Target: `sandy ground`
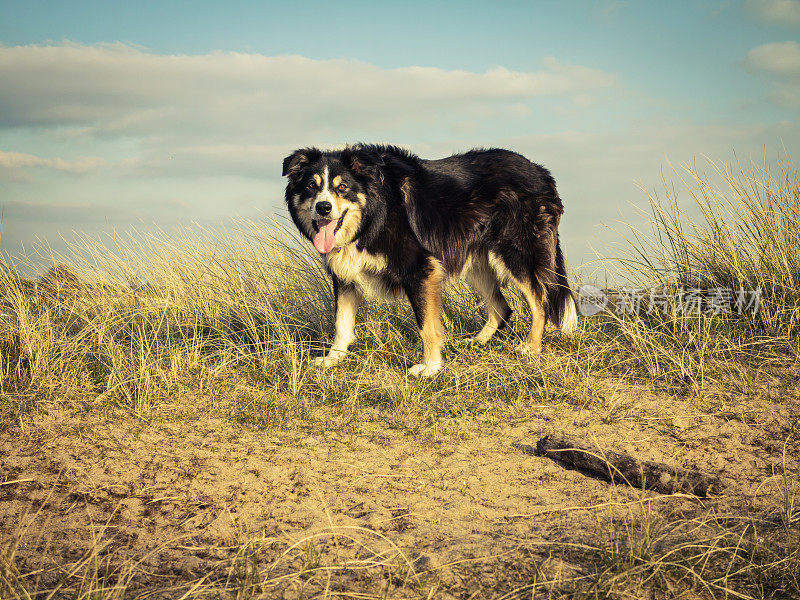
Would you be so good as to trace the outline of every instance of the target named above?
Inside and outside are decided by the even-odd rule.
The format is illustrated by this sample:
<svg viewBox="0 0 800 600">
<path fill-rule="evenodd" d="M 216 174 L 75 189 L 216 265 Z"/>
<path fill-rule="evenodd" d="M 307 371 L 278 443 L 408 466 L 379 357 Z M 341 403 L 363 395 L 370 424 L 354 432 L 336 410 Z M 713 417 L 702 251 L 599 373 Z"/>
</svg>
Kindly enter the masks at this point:
<svg viewBox="0 0 800 600">
<path fill-rule="evenodd" d="M 591 567 L 563 552 L 563 543 L 596 544 L 611 534 L 617 519 L 637 519 L 645 506 L 664 519 L 714 513 L 773 518 L 779 508 L 780 473 L 787 472 L 797 488 L 799 395 L 797 380 L 774 399 L 768 392 L 739 400 L 711 396 L 687 399 L 623 389 L 588 410 L 569 405 L 528 407 L 523 416 L 495 423 L 490 417 L 444 421 L 418 432 L 388 428 L 380 419 L 337 427 L 313 426 L 284 431 L 253 431 L 213 417 L 144 422 L 117 416 L 52 412 L 27 419 L 23 427 L 0 433 L 0 531 L 6 542 L 22 531 L 15 557 L 21 572 L 76 560 L 100 537 L 107 544 L 100 554 L 116 563 L 136 564 L 131 590 L 165 587 L 174 582 L 230 574 L 232 559 L 257 546 L 264 575 L 277 594 L 295 597 L 310 580 L 291 576 L 302 569 L 327 564 L 345 565 L 324 585 L 386 593 L 418 580 L 448 597 L 490 596 L 529 583 L 532 576 L 578 578 Z M 727 486 L 724 495 L 705 501 L 678 496 L 668 497 L 610 484 L 544 458 L 527 454 L 511 444 L 530 444 L 555 431 L 595 441 L 604 448 L 719 475 Z M 403 581 L 393 581 L 391 573 L 402 573 Z"/>
</svg>

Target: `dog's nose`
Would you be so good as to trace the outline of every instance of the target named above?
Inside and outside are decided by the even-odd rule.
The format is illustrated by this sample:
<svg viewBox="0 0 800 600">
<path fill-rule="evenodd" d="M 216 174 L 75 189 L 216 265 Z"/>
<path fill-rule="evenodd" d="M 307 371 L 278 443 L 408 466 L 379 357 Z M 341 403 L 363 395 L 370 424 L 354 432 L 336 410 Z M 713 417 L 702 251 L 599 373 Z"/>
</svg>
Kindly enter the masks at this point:
<svg viewBox="0 0 800 600">
<path fill-rule="evenodd" d="M 315 208 L 316 212 L 321 216 L 326 216 L 331 213 L 332 207 L 332 203 L 329 201 L 321 201 L 315 204 Z"/>
</svg>

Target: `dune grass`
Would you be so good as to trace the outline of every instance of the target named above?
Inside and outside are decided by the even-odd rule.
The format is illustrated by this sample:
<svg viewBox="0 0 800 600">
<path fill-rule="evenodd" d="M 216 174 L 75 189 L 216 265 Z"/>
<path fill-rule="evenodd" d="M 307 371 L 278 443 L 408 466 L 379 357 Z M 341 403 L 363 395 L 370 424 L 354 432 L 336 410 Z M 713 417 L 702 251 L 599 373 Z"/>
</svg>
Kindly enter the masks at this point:
<svg viewBox="0 0 800 600">
<path fill-rule="evenodd" d="M 13 423 L 19 415 L 42 403 L 84 398 L 125 407 L 141 417 L 168 397 L 238 383 L 272 391 L 272 406 L 249 418 L 245 409 L 236 411 L 236 419 L 281 423 L 285 414 L 308 415 L 297 408 L 323 404 L 352 411 L 365 403 L 395 409 L 397 404 L 417 404 L 412 410 L 471 411 L 491 398 L 516 399 L 567 395 L 580 404 L 589 379 L 607 374 L 635 381 L 655 381 L 678 390 L 696 389 L 723 373 L 727 379 L 750 360 L 778 359 L 796 346 L 796 316 L 792 296 L 785 286 L 794 273 L 787 273 L 779 287 L 775 270 L 744 282 L 731 267 L 730 275 L 719 274 L 712 283 L 765 285 L 762 300 L 766 316 L 746 317 L 684 313 L 621 315 L 610 312 L 582 320 L 577 334 L 566 338 L 548 329 L 546 352 L 534 362 L 507 351 L 526 326 L 517 321 L 486 348 L 472 347 L 460 341 L 482 327 L 482 307 L 463 283 L 449 289 L 444 300 L 450 339 L 444 353 L 449 367 L 431 381 L 408 381 L 403 374 L 421 351 L 411 310 L 403 303 L 366 303 L 359 313 L 358 340 L 344 365 L 327 372 L 310 368 L 308 359 L 323 352 L 332 332 L 332 287 L 317 258 L 288 229 L 245 222 L 239 230 L 213 236 L 202 232 L 179 239 L 146 238 L 100 243 L 89 240 L 77 242 L 69 263 L 79 285 L 53 277 L 36 284 L 19 276 L 19 265 L 7 265 L 0 275 L 3 421 Z M 663 278 L 652 285 L 667 287 L 657 263 L 641 263 L 634 268 Z M 529 318 L 519 298 L 510 293 L 517 320 Z M 696 266 L 688 262 L 684 271 L 668 276 L 689 278 Z M 696 239 L 680 238 L 688 246 L 702 248 Z M 413 399 L 426 397 L 426 408 Z"/>
<path fill-rule="evenodd" d="M 680 184 L 680 196 L 671 185 L 663 200 L 650 194 L 653 230 L 647 235 L 634 231 L 616 263 L 631 283 L 664 292 L 671 310 L 637 315 L 604 314 L 580 320 L 578 332 L 566 338 L 548 329 L 543 356 L 532 360 L 511 352 L 525 326 L 515 323 L 484 348 L 461 342 L 482 326 L 482 308 L 463 283 L 449 289 L 444 300 L 449 332 L 445 369 L 432 380 L 409 380 L 403 374 L 421 352 L 413 317 L 407 305 L 367 302 L 359 312 L 357 344 L 343 364 L 327 371 L 312 368 L 309 360 L 322 352 L 332 333 L 332 288 L 317 256 L 291 230 L 274 223 L 245 222 L 225 233 L 196 230 L 181 235 L 76 240 L 69 256 L 51 258 L 52 264 L 68 264 L 35 281 L 24 278 L 26 258 L 5 259 L 0 272 L 0 429 L 11 431 L 32 415 L 56 405 L 78 410 L 120 410 L 137 418 L 181 418 L 181 405 L 203 404 L 205 409 L 249 428 L 280 428 L 325 418 L 378 419 L 390 426 L 413 428 L 445 418 L 490 413 L 501 419 L 514 408 L 556 399 L 591 409 L 607 379 L 686 395 L 716 384 L 746 395 L 755 367 L 796 365 L 800 327 L 800 195 L 796 170 L 785 164 L 776 176 L 766 168 L 712 165 L 713 179 L 689 168 Z M 506 597 L 530 597 L 538 591 L 553 597 L 800 597 L 798 526 L 790 494 L 785 518 L 766 543 L 761 522 L 663 521 L 649 513 L 612 526 L 604 542 L 564 550 L 589 556 L 593 569 L 554 583 L 530 564 L 530 583 Z M 173 597 L 269 598 L 276 578 L 292 578 L 301 587 L 333 570 L 390 571 L 411 597 L 438 597 L 399 551 L 357 564 L 327 564 L 314 553 L 314 538 L 291 547 L 274 540 L 249 539 L 235 551 L 226 577 L 183 583 Z M 23 529 L 0 552 L 0 598 L 123 598 L 137 567 L 102 552 L 102 539 L 53 583 L 41 588 L 37 574 L 16 572 L 14 553 Z M 761 308 L 756 314 L 691 314 L 678 309 L 685 288 L 761 290 Z M 330 532 L 341 543 L 364 543 L 370 532 Z M 516 315 L 527 317 L 520 298 L 509 294 Z M 289 556 L 293 567 L 275 576 L 275 565 Z M 261 551 L 274 542 L 283 549 L 281 556 Z"/>
<path fill-rule="evenodd" d="M 627 279 L 649 286 L 659 286 L 673 291 L 677 288 L 711 290 L 760 290 L 760 304 L 757 310 L 742 310 L 742 316 L 749 317 L 761 332 L 785 339 L 797 336 L 800 325 L 800 181 L 793 165 L 785 159 L 772 169 L 752 163 L 746 166 L 707 162 L 705 172 L 695 165 L 685 167 L 676 173 L 680 181 L 664 185 L 663 197 L 648 192 L 652 230 L 647 236 L 634 231 L 623 248 L 619 262 Z"/>
</svg>

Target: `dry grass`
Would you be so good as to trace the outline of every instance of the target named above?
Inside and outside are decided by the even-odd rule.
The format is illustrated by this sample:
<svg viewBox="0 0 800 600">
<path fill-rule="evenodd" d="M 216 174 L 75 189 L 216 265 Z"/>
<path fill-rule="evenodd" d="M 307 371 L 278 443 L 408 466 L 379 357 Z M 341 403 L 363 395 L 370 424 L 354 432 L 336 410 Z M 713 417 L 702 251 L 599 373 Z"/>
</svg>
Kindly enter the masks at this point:
<svg viewBox="0 0 800 600">
<path fill-rule="evenodd" d="M 686 167 L 679 174 L 679 184 L 664 185 L 664 198 L 648 193 L 652 216 L 652 236 L 634 231 L 620 261 L 627 278 L 647 286 L 658 286 L 674 292 L 676 288 L 747 290 L 761 290 L 761 304 L 757 312 L 743 311 L 763 334 L 783 339 L 796 337 L 800 326 L 800 181 L 793 165 L 786 160 L 773 169 L 755 164 L 747 166 L 709 162 L 710 176 L 696 166 Z"/>
<path fill-rule="evenodd" d="M 78 282 L 58 270 L 37 284 L 22 277 L 26 261 L 7 261 L 0 272 L 0 429 L 11 435 L 31 416 L 57 407 L 80 411 L 121 410 L 136 419 L 181 418 L 181 406 L 203 399 L 205 410 L 252 429 L 290 428 L 320 420 L 328 424 L 371 419 L 413 432 L 449 419 L 478 414 L 502 422 L 524 413 L 520 407 L 558 402 L 603 413 L 604 423 L 626 418 L 630 406 L 600 403 L 597 389 L 608 389 L 608 381 L 686 396 L 714 386 L 745 397 L 752 393 L 755 372 L 774 366 L 777 374 L 796 367 L 800 321 L 800 196 L 796 172 L 785 166 L 777 179 L 764 169 L 744 170 L 713 166 L 726 188 L 720 192 L 695 170 L 688 170 L 683 186 L 697 206 L 691 220 L 670 187 L 666 202 L 652 196 L 654 238 L 635 233 L 621 264 L 627 276 L 643 286 L 668 290 L 674 307 L 680 287 L 762 289 L 762 310 L 753 318 L 671 313 L 621 317 L 611 314 L 583 320 L 577 333 L 567 339 L 551 334 L 545 355 L 531 362 L 507 351 L 522 328 L 518 324 L 484 349 L 459 342 L 482 325 L 476 298 L 461 285 L 448 291 L 445 304 L 452 340 L 445 350 L 446 367 L 434 380 L 408 381 L 403 374 L 419 352 L 416 327 L 407 306 L 370 303 L 360 314 L 357 342 L 350 357 L 332 371 L 314 370 L 308 360 L 321 352 L 332 330 L 332 288 L 316 257 L 286 228 L 250 222 L 223 234 L 198 231 L 179 238 L 80 240 L 69 257 L 52 257 L 53 264 L 68 263 Z M 624 518 L 601 524 L 599 537 L 584 543 L 527 544 L 528 559 L 510 558 L 505 597 L 636 598 L 800 598 L 800 534 L 792 484 L 781 487 L 782 517 L 769 522 L 736 514 L 664 518 L 643 501 Z M 111 536 L 99 525 L 89 549 L 74 560 L 20 573 L 15 553 L 38 514 L 32 514 L 0 547 L 0 598 L 58 598 L 89 599 L 139 597 L 207 598 L 330 597 L 451 597 L 433 575 L 377 531 L 336 527 L 300 540 L 252 536 L 220 549 L 219 569 L 197 579 L 166 582 L 163 589 L 147 591 L 133 585 L 141 575 L 138 561 L 115 554 Z M 580 567 L 554 578 L 550 566 L 556 556 Z M 478 577 L 474 564 L 447 565 L 467 578 Z M 515 314 L 526 314 L 514 296 Z M 797 476 L 784 468 L 783 479 Z"/>
<path fill-rule="evenodd" d="M 244 536 L 227 545 L 191 547 L 217 559 L 201 576 L 168 577 L 156 588 L 144 556 L 134 560 L 126 556 L 109 525 L 99 524 L 85 532 L 91 542 L 69 562 L 42 560 L 37 568 L 21 573 L 15 564 L 17 544 L 34 536 L 27 531 L 39 515 L 30 515 L 0 551 L 0 597 L 10 600 L 50 598 L 85 600 L 134 598 L 219 598 L 243 600 L 274 598 L 451 598 L 455 597 L 532 598 L 690 598 L 795 599 L 800 593 L 800 538 L 796 513 L 791 521 L 712 515 L 701 518 L 663 518 L 650 498 L 630 503 L 622 516 L 597 518 L 602 533 L 587 540 L 529 542 L 516 547 L 513 553 L 436 564 L 401 548 L 380 531 L 355 526 L 331 526 L 296 539 L 285 535 Z M 185 539 L 165 540 L 149 554 L 187 547 Z M 605 506 L 579 508 L 589 512 Z M 489 578 L 483 565 L 492 564 Z"/>
</svg>

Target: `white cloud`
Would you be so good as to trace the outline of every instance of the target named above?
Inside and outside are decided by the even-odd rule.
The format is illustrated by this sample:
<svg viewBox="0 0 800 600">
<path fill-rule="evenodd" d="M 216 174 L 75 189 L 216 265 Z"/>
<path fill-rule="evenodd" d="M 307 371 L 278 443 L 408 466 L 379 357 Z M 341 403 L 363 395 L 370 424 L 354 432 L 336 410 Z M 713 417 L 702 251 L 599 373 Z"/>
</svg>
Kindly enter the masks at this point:
<svg viewBox="0 0 800 600">
<path fill-rule="evenodd" d="M 788 42 L 767 44 L 751 49 L 744 60 L 744 66 L 753 72 L 765 74 L 773 79 L 772 100 L 778 105 L 791 108 L 800 107 L 800 44 L 790 41 Z"/>
<path fill-rule="evenodd" d="M 170 135 L 177 130 L 200 137 L 214 133 L 240 134 L 244 132 L 278 136 L 298 127 L 321 128 L 333 121 L 363 123 L 388 116 L 400 122 L 488 102 L 514 103 L 535 97 L 581 93 L 614 85 L 614 77 L 601 71 L 546 58 L 539 72 L 516 72 L 500 67 L 481 73 L 425 67 L 386 69 L 353 60 L 314 60 L 302 57 L 216 52 L 199 56 L 154 54 L 121 43 L 91 46 L 71 45 L 0 47 L 0 125 L 11 126 L 81 125 L 98 134 Z"/>
<path fill-rule="evenodd" d="M 139 173 L 209 174 L 215 171 L 250 176 L 257 170 L 263 173 L 295 147 L 303 144 L 382 139 L 398 140 L 398 133 L 458 129 L 460 123 L 519 117 L 527 112 L 527 104 L 536 98 L 558 97 L 580 102 L 616 84 L 613 74 L 545 57 L 538 71 L 520 72 L 498 67 L 482 73 L 417 66 L 389 69 L 353 60 L 315 60 L 303 57 L 217 52 L 201 55 L 161 55 L 121 43 L 89 46 L 65 43 L 59 45 L 0 47 L 0 128 L 26 128 L 83 141 L 135 140 L 136 149 L 126 159 L 106 162 Z"/>
<path fill-rule="evenodd" d="M 791 27 L 792 26 L 800 26 L 800 0 L 747 0 L 747 9 L 759 20 L 766 23 Z"/>
<path fill-rule="evenodd" d="M 787 42 L 767 44 L 750 49 L 745 60 L 745 65 L 751 69 L 782 75 L 787 74 L 800 74 L 800 45 L 792 40 Z"/>
<path fill-rule="evenodd" d="M 16 152 L 7 152 L 0 149 L 0 178 L 16 181 L 33 180 L 24 171 L 31 168 L 43 168 L 70 173 L 81 174 L 98 169 L 106 164 L 106 160 L 96 157 L 78 157 L 74 159 L 50 158 L 44 158 L 32 154 Z"/>
<path fill-rule="evenodd" d="M 5 168 L 36 167 L 44 167 L 66 172 L 83 173 L 97 168 L 106 162 L 97 157 L 80 157 L 75 159 L 69 160 L 58 158 L 43 158 L 30 154 L 15 152 L 5 152 L 0 149 L 0 167 Z"/>
</svg>

